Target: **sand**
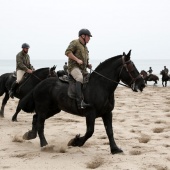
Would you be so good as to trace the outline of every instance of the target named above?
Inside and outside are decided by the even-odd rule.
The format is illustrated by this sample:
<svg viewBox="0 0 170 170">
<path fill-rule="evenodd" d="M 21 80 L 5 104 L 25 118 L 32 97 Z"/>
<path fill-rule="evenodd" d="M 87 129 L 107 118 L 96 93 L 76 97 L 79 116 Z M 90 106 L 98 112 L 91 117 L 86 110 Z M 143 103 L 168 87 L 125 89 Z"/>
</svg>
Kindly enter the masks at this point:
<svg viewBox="0 0 170 170">
<path fill-rule="evenodd" d="M 28 141 L 23 140 L 22 137 L 24 133 L 31 129 L 32 118 L 33 114 L 29 114 L 21 111 L 18 116 L 18 122 L 12 122 L 11 119 L 17 105 L 18 99 L 10 99 L 7 104 L 5 110 L 5 117 L 0 119 L 0 169 L 5 169 L 40 170 L 51 170 L 55 169 L 60 170 L 81 170 L 88 169 L 111 170 L 170 170 L 170 87 L 162 88 L 164 87 L 147 86 L 142 93 L 140 92 L 136 93 L 131 90 L 124 87 L 118 87 L 115 92 L 115 96 L 116 103 L 113 112 L 113 120 L 114 134 L 117 145 L 124 151 L 124 153 L 115 155 L 110 154 L 110 149 L 107 136 L 101 118 L 96 119 L 95 127 L 95 131 L 92 137 L 81 147 L 68 147 L 67 144 L 76 134 L 84 135 L 86 128 L 85 118 L 72 115 L 62 111 L 62 112 L 45 121 L 45 135 L 49 145 L 43 148 L 40 148 L 39 138 Z M 3 96 L 0 97 L 0 102 L 2 102 Z"/>
</svg>

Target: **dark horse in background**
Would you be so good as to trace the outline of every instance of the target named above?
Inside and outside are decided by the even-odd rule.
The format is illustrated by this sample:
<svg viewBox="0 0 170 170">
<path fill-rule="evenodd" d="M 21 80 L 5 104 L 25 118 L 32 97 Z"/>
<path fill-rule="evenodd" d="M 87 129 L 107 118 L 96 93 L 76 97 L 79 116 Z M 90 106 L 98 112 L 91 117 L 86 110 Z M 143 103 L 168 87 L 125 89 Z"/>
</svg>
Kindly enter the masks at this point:
<svg viewBox="0 0 170 170">
<path fill-rule="evenodd" d="M 160 73 L 162 76 L 162 83 L 163 87 L 166 87 L 167 85 L 167 81 L 170 80 L 170 76 L 164 71 L 166 70 L 162 70 Z M 164 85 L 164 83 L 165 83 L 165 84 Z"/>
<path fill-rule="evenodd" d="M 144 70 L 143 69 L 140 73 L 143 77 L 145 81 L 145 84 L 147 84 L 147 81 L 154 81 L 155 82 L 154 85 L 158 84 L 157 83 L 158 80 L 159 82 L 159 77 L 153 74 L 149 74 Z"/>
<path fill-rule="evenodd" d="M 22 79 L 24 80 L 22 82 L 19 86 L 14 94 L 14 96 L 18 98 L 19 99 L 23 98 L 26 94 L 27 94 L 39 83 L 43 80 L 47 78 L 52 76 L 56 76 L 55 70 L 56 68 L 56 66 L 51 67 L 53 68 L 46 67 L 48 68 L 44 68 L 38 69 L 31 74 L 27 74 L 27 77 Z M 12 85 L 15 80 L 16 82 L 16 76 L 14 76 L 14 73 L 6 73 L 0 76 L 0 96 L 2 96 L 5 92 L 5 95 L 2 101 L 2 104 L 0 112 L 0 117 L 4 117 L 4 109 L 7 102 L 9 98 L 9 90 L 10 90 Z M 12 121 L 17 121 L 17 116 L 21 109 L 17 106 L 16 112 L 15 113 L 12 118 Z M 24 75 L 23 77 L 25 77 Z"/>
<path fill-rule="evenodd" d="M 133 63 L 130 59 L 131 50 L 127 55 L 125 54 L 110 58 L 101 63 L 90 75 L 89 81 L 86 85 L 86 87 L 83 91 L 84 97 L 84 101 L 90 104 L 92 106 L 82 110 L 78 110 L 76 100 L 69 97 L 68 94 L 68 90 L 69 84 L 65 82 L 51 78 L 45 80 L 41 83 L 36 86 L 33 91 L 23 98 L 19 103 L 19 107 L 26 112 L 34 112 L 35 110 L 35 115 L 33 117 L 32 130 L 25 133 L 23 137 L 24 139 L 28 140 L 36 138 L 38 132 L 40 140 L 40 146 L 42 147 L 48 144 L 45 138 L 44 133 L 44 126 L 45 120 L 62 110 L 75 115 L 86 117 L 86 126 L 87 126 L 85 135 L 83 136 L 78 135 L 69 142 L 68 145 L 75 146 L 81 146 L 94 134 L 95 118 L 102 117 L 107 135 L 109 139 L 110 145 L 110 149 L 112 154 L 123 152 L 116 144 L 113 136 L 112 117 L 112 111 L 114 108 L 115 99 L 114 101 L 114 93 L 121 79 L 121 81 L 126 84 L 122 84 L 126 86 L 137 92 L 138 90 L 142 91 L 145 86 L 144 80 L 141 76 Z"/>
</svg>

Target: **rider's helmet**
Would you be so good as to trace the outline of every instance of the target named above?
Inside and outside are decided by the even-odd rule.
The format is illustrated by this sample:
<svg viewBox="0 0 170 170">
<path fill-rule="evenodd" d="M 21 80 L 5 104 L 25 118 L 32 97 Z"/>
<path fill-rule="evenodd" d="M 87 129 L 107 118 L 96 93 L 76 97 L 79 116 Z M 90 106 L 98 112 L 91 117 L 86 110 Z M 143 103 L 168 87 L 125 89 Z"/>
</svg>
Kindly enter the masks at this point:
<svg viewBox="0 0 170 170">
<path fill-rule="evenodd" d="M 92 37 L 92 36 L 89 30 L 87 29 L 81 29 L 78 34 L 78 36 L 84 35 L 88 35 L 88 36 Z"/>
<path fill-rule="evenodd" d="M 25 43 L 23 43 L 22 46 L 22 48 L 30 48 L 29 44 Z"/>
</svg>

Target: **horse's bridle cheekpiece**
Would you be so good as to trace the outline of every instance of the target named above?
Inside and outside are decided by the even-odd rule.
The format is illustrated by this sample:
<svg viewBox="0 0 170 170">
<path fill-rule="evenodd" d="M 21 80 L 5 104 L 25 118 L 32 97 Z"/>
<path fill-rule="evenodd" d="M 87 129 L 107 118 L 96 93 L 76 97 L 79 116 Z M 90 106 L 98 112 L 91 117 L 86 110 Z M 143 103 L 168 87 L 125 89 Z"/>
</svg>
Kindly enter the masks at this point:
<svg viewBox="0 0 170 170">
<path fill-rule="evenodd" d="M 136 80 L 142 77 L 141 76 L 140 73 L 137 77 L 133 77 L 131 73 L 134 69 L 134 65 L 132 61 L 131 60 L 125 61 L 125 59 L 123 55 L 122 57 L 122 61 L 123 65 L 119 74 L 119 78 L 123 69 L 124 68 L 125 68 L 131 78 L 131 81 L 129 87 L 130 85 L 132 89 L 134 89 Z M 122 80 L 121 80 L 122 82 L 124 81 Z"/>
</svg>

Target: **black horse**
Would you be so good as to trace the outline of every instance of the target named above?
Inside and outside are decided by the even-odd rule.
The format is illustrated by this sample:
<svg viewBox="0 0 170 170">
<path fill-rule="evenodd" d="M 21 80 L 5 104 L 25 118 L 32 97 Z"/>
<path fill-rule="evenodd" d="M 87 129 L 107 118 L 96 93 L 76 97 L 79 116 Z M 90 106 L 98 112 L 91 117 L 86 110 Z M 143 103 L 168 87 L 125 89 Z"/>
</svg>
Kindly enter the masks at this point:
<svg viewBox="0 0 170 170">
<path fill-rule="evenodd" d="M 170 76 L 164 71 L 166 70 L 162 70 L 160 73 L 162 76 L 162 83 L 163 87 L 166 87 L 167 85 L 167 81 L 170 80 Z M 164 83 L 165 81 L 165 85 Z"/>
<path fill-rule="evenodd" d="M 149 74 L 148 76 L 148 73 L 144 70 L 143 69 L 140 73 L 143 77 L 145 81 L 145 84 L 147 84 L 147 81 L 154 81 L 155 82 L 154 85 L 158 84 L 157 83 L 158 80 L 159 82 L 159 77 L 154 74 Z"/>
<path fill-rule="evenodd" d="M 145 86 L 144 80 L 141 76 L 133 63 L 130 59 L 131 50 L 127 55 L 125 54 L 110 58 L 101 63 L 91 74 L 88 82 L 84 90 L 84 101 L 92 105 L 84 110 L 79 110 L 77 107 L 76 101 L 68 96 L 68 88 L 69 84 L 61 81 L 53 78 L 50 78 L 37 85 L 33 91 L 26 96 L 19 102 L 19 106 L 26 112 L 31 112 L 35 111 L 35 115 L 33 117 L 32 130 L 25 133 L 23 137 L 24 139 L 28 140 L 36 138 L 38 132 L 41 147 L 48 145 L 44 135 L 44 126 L 45 120 L 62 110 L 75 115 L 82 116 L 86 117 L 86 123 L 87 129 L 85 135 L 81 137 L 78 135 L 69 142 L 68 145 L 75 146 L 81 146 L 92 136 L 94 131 L 95 119 L 98 117 L 102 117 L 107 134 L 109 139 L 111 152 L 113 154 L 123 152 L 116 144 L 113 136 L 112 119 L 112 111 L 114 107 L 115 100 L 114 99 L 114 92 L 118 85 L 120 80 L 125 83 L 127 87 L 131 88 L 133 91 L 137 92 L 138 90 L 142 91 Z"/>
<path fill-rule="evenodd" d="M 51 68 L 47 67 L 48 68 L 42 68 L 37 70 L 32 73 L 34 74 L 27 74 L 27 76 L 24 80 L 24 77 L 21 85 L 20 84 L 17 90 L 16 88 L 16 91 L 14 95 L 16 97 L 19 99 L 23 98 L 26 94 L 30 92 L 35 86 L 43 80 L 49 77 L 53 76 L 57 76 L 55 72 L 56 65 Z M 7 102 L 9 98 L 9 90 L 10 90 L 12 85 L 15 80 L 16 82 L 16 76 L 14 76 L 14 73 L 6 73 L 0 76 L 0 96 L 2 96 L 5 92 L 5 96 L 2 101 L 2 104 L 0 112 L 0 117 L 4 117 L 4 109 Z M 17 121 L 17 116 L 21 109 L 17 106 L 16 112 L 15 113 L 12 118 L 12 121 Z"/>
</svg>

